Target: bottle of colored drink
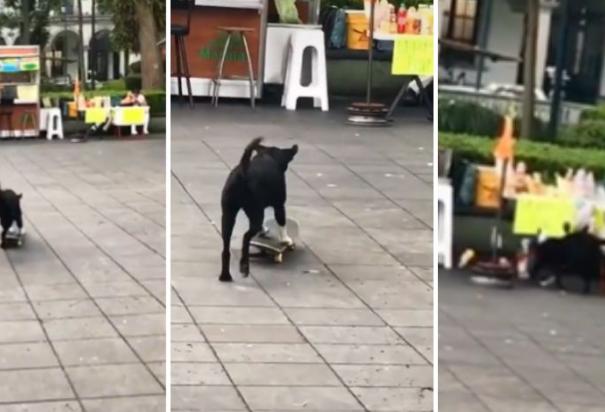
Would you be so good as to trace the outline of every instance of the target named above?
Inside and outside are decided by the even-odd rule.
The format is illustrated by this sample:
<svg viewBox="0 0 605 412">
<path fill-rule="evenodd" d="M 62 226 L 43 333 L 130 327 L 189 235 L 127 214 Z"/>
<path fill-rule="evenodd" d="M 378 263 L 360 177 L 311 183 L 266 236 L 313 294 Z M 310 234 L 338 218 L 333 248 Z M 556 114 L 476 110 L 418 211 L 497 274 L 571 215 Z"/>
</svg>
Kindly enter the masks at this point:
<svg viewBox="0 0 605 412">
<path fill-rule="evenodd" d="M 397 16 L 397 33 L 405 33 L 406 17 L 406 12 L 405 5 L 402 3 L 398 11 Z"/>
<path fill-rule="evenodd" d="M 397 33 L 397 16 L 395 12 L 395 9 L 393 5 L 390 5 L 389 12 L 389 33 L 394 34 L 392 33 Z"/>
<path fill-rule="evenodd" d="M 412 7 L 408 9 L 406 18 L 405 29 L 405 33 L 409 34 L 413 34 L 415 31 L 415 27 L 414 29 L 416 17 L 417 12 L 415 7 Z"/>
</svg>

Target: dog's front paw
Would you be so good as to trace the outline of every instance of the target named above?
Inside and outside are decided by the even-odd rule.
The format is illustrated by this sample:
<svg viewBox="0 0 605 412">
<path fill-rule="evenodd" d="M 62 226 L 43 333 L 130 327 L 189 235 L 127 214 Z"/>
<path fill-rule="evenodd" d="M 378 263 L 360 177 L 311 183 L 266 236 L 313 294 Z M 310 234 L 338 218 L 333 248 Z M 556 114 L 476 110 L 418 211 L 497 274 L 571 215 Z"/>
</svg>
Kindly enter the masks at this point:
<svg viewBox="0 0 605 412">
<path fill-rule="evenodd" d="M 241 261 L 240 264 L 240 272 L 243 276 L 244 277 L 248 277 L 250 272 L 250 266 L 248 262 L 246 261 Z"/>
<path fill-rule="evenodd" d="M 219 278 L 219 281 L 224 282 L 232 282 L 233 280 L 230 273 L 228 272 L 224 273 L 222 273 Z"/>
<path fill-rule="evenodd" d="M 290 247 L 294 245 L 294 243 L 293 239 L 288 236 L 283 237 L 285 238 L 280 239 L 281 243 Z"/>
</svg>

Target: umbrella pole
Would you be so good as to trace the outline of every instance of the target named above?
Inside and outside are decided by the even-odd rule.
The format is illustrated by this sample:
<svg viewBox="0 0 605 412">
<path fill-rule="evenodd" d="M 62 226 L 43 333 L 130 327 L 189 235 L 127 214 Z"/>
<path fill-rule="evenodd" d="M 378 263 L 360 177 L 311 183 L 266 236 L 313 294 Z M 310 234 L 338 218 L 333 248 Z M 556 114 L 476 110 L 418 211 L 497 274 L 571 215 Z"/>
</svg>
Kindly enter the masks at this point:
<svg viewBox="0 0 605 412">
<path fill-rule="evenodd" d="M 503 166 L 502 175 L 500 181 L 499 191 L 498 196 L 498 207 L 496 215 L 496 223 L 492 230 L 493 235 L 492 244 L 492 260 L 495 264 L 498 260 L 499 250 L 500 229 L 501 225 L 503 212 L 504 198 L 504 193 L 506 181 L 506 175 L 509 163 L 509 159 L 505 158 L 503 161 Z"/>
<path fill-rule="evenodd" d="M 368 57 L 366 84 L 366 92 L 365 101 L 361 102 L 356 102 L 347 108 L 349 115 L 347 120 L 347 124 L 357 126 L 386 126 L 390 124 L 387 114 L 388 110 L 384 104 L 372 102 L 373 70 L 373 65 L 374 53 L 373 48 L 375 23 L 374 25 L 375 7 L 376 0 L 370 0 L 370 9 Z"/>
<path fill-rule="evenodd" d="M 367 77 L 366 102 L 367 104 L 371 103 L 371 98 L 373 79 L 373 46 L 374 34 L 375 0 L 370 0 L 370 11 L 369 34 L 368 59 L 367 72 Z"/>
</svg>

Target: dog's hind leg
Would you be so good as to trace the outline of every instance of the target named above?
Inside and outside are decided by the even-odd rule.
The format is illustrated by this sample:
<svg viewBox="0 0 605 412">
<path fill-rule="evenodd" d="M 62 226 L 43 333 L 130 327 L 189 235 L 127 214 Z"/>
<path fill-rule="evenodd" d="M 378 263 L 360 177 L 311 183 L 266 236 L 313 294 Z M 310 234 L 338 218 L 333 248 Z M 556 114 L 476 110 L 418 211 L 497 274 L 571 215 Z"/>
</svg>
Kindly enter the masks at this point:
<svg viewBox="0 0 605 412">
<path fill-rule="evenodd" d="M 222 262 L 222 267 L 221 274 L 219 278 L 220 282 L 231 282 L 232 278 L 230 272 L 230 247 L 231 239 L 237 215 L 237 211 L 227 210 L 223 209 L 222 220 L 222 226 L 221 233 L 223 241 Z"/>
<path fill-rule="evenodd" d="M 6 238 L 8 229 L 3 226 L 0 238 L 0 248 L 5 249 L 6 247 Z"/>
<path fill-rule="evenodd" d="M 275 206 L 274 209 L 275 217 L 278 224 L 278 232 L 279 240 L 283 243 L 288 245 L 292 245 L 294 243 L 287 233 L 286 222 L 287 222 L 286 217 L 285 205 L 281 204 L 283 205 Z"/>
<path fill-rule="evenodd" d="M 240 271 L 246 278 L 249 274 L 249 256 L 250 242 L 253 237 L 263 229 L 264 213 L 264 208 L 245 208 L 246 215 L 248 216 L 250 223 L 249 230 L 245 234 L 243 238 L 242 249 L 242 254 L 240 262 Z"/>
</svg>

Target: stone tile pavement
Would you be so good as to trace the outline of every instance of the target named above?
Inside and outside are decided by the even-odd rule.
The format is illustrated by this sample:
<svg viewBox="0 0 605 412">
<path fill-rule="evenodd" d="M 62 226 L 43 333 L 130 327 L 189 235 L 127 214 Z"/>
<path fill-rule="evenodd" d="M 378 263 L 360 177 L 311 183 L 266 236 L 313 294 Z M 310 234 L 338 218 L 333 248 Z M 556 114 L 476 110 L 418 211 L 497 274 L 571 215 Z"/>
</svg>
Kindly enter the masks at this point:
<svg viewBox="0 0 605 412">
<path fill-rule="evenodd" d="M 363 129 L 344 126 L 344 108 L 335 108 L 328 114 L 311 111 L 289 113 L 277 108 L 262 107 L 252 112 L 248 107 L 224 104 L 218 110 L 199 104 L 194 110 L 173 107 L 172 180 L 172 411 L 229 411 L 432 411 L 432 154 L 432 129 L 421 113 L 405 112 L 393 128 Z M 301 149 L 288 173 L 288 215 L 300 222 L 302 244 L 279 265 L 259 260 L 253 261 L 251 278 L 242 279 L 236 268 L 247 219 L 241 213 L 232 244 L 234 284 L 218 283 L 221 244 L 217 224 L 220 220 L 219 196 L 229 168 L 239 161 L 244 146 L 257 135 L 266 136 L 268 144 L 287 145 L 298 143 Z"/>
<path fill-rule="evenodd" d="M 145 140 L 117 141 L 94 141 L 84 144 L 32 141 L 0 141 L 0 185 L 22 192 L 27 238 L 23 248 L 0 252 L 0 412 L 129 411 L 164 411 L 165 327 L 165 138 L 153 137 Z"/>
<path fill-rule="evenodd" d="M 603 298 L 525 287 L 512 290 L 493 289 L 470 284 L 466 273 L 442 271 L 439 276 L 439 411 L 444 412 L 495 412 L 524 411 L 547 412 L 593 412 L 605 410 L 605 324 Z"/>
</svg>

